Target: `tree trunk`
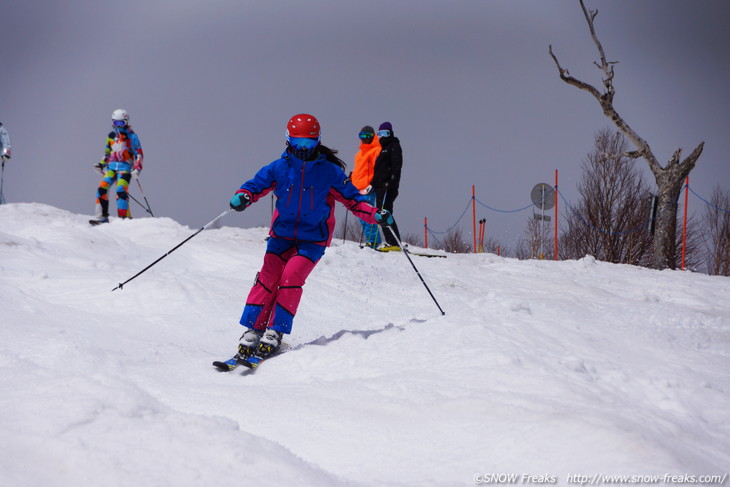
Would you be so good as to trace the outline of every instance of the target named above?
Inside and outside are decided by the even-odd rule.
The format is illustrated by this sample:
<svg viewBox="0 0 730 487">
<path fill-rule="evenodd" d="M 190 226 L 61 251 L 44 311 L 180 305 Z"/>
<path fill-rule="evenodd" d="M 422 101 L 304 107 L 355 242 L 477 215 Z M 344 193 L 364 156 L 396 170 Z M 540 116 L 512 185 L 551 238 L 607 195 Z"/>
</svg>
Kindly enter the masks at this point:
<svg viewBox="0 0 730 487">
<path fill-rule="evenodd" d="M 681 148 L 675 152 L 664 169 L 657 164 L 648 163 L 654 175 L 658 191 L 658 198 L 653 251 L 653 269 L 675 269 L 677 265 L 676 258 L 676 234 L 678 202 L 685 179 L 694 167 L 703 150 L 704 142 L 702 142 L 690 155 L 680 162 L 681 154 Z"/>
<path fill-rule="evenodd" d="M 653 245 L 653 269 L 676 269 L 676 235 L 678 203 L 684 179 L 677 179 L 667 171 L 663 171 L 656 179 L 658 189 L 657 212 Z"/>
</svg>

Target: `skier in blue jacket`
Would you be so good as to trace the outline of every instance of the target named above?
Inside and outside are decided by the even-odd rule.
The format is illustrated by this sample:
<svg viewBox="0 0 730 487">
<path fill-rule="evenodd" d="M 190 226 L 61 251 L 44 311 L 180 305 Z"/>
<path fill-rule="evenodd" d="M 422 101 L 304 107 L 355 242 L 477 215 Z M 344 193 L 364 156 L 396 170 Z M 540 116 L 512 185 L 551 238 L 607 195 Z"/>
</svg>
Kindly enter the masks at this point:
<svg viewBox="0 0 730 487">
<path fill-rule="evenodd" d="M 2 188 L 4 179 L 4 174 L 5 162 L 11 158 L 11 148 L 10 139 L 7 131 L 1 122 L 0 125 L 0 159 L 2 167 L 2 176 L 0 176 L 0 204 L 4 204 L 5 200 Z"/>
<path fill-rule="evenodd" d="M 305 281 L 331 242 L 335 224 L 335 201 L 340 201 L 356 216 L 369 223 L 393 224 L 389 212 L 372 207 L 352 184 L 344 172 L 345 163 L 336 156 L 336 152 L 320 143 L 320 124 L 314 116 L 307 114 L 293 116 L 287 125 L 287 148 L 280 158 L 259 170 L 252 179 L 244 183 L 231 199 L 230 207 L 240 212 L 272 191 L 277 198 L 275 211 L 272 218 L 264 263 L 248 296 L 240 322 L 247 330 L 242 334 L 236 359 L 253 368 L 263 359 L 275 352 L 280 346 L 283 334 L 290 333 Z"/>
<path fill-rule="evenodd" d="M 0 158 L 3 164 L 9 159 L 11 158 L 11 148 L 10 139 L 7 131 L 1 122 L 0 125 Z"/>
</svg>

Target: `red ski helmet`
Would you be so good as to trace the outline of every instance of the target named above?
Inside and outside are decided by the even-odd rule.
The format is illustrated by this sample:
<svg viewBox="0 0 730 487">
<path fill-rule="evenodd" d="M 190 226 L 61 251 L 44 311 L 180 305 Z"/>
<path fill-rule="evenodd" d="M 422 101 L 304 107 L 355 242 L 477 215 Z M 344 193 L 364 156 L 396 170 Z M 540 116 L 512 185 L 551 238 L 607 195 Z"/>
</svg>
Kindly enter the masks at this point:
<svg viewBox="0 0 730 487">
<path fill-rule="evenodd" d="M 293 116 L 287 124 L 287 133 L 286 131 L 287 138 L 313 138 L 320 139 L 320 125 L 317 119 L 313 116 L 308 114 L 302 113 Z"/>
</svg>

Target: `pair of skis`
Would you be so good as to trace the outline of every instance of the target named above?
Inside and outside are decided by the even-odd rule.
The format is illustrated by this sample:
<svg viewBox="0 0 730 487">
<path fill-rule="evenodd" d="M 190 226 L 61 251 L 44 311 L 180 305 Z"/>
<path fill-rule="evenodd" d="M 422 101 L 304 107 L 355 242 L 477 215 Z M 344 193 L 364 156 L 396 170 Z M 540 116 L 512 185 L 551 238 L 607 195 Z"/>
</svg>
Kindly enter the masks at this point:
<svg viewBox="0 0 730 487">
<path fill-rule="evenodd" d="M 236 369 L 240 366 L 243 366 L 249 369 L 254 370 L 262 363 L 267 360 L 284 353 L 290 349 L 289 344 L 281 343 L 278 349 L 272 354 L 265 358 L 255 355 L 245 358 L 241 357 L 237 354 L 233 357 L 225 361 L 214 361 L 212 365 L 222 372 L 230 372 Z"/>
<path fill-rule="evenodd" d="M 411 255 L 413 255 L 431 258 L 446 258 L 446 255 L 426 253 L 412 252 L 407 247 L 404 251 Z M 379 249 L 375 248 L 376 251 L 385 253 L 390 252 L 399 252 L 403 249 L 393 250 L 389 250 Z"/>
</svg>

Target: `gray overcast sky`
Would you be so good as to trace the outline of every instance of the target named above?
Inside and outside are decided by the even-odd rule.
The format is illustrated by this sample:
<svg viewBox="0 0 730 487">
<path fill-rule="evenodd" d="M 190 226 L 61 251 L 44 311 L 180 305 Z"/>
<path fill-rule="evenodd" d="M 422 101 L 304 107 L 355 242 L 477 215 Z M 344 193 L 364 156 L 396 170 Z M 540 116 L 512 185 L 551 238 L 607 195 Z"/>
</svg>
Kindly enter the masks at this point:
<svg viewBox="0 0 730 487">
<path fill-rule="evenodd" d="M 598 58 L 577 0 L 451 0 L 447 1 L 247 0 L 2 1 L 0 119 L 8 128 L 13 144 L 13 160 L 6 166 L 4 192 L 8 202 L 40 202 L 92 216 L 98 177 L 90 167 L 101 158 L 113 108 L 127 108 L 146 155 L 141 182 L 155 214 L 198 228 L 227 208 L 230 195 L 262 166 L 277 158 L 284 147 L 284 126 L 292 114 L 306 111 L 318 117 L 323 127 L 323 142 L 338 149 L 351 170 L 359 128 L 391 120 L 404 149 L 404 172 L 395 212 L 402 232 L 423 235 L 423 217 L 436 232 L 451 226 L 467 206 L 474 183 L 480 203 L 506 210 L 527 206 L 531 188 L 542 181 L 553 185 L 555 168 L 560 171 L 560 189 L 568 200 L 576 203 L 580 164 L 593 146 L 595 132 L 610 125 L 592 96 L 562 82 L 548 53 L 548 44 L 571 74 L 599 87 L 601 73 L 592 63 Z M 588 8 L 598 8 L 597 31 L 609 59 L 616 62 L 616 109 L 649 144 L 663 164 L 679 146 L 688 154 L 703 140 L 706 148 L 689 180 L 695 191 L 708 197 L 716 183 L 730 190 L 729 87 L 730 3 L 725 0 L 587 0 Z M 514 248 L 532 211 L 504 214 L 478 207 L 478 218 L 487 218 L 487 236 Z M 263 202 L 243 213 L 225 217 L 224 225 L 256 226 L 269 224 L 270 204 Z M 690 210 L 702 211 L 703 203 L 691 197 Z M 471 221 L 463 220 L 465 235 L 471 241 Z M 132 202 L 133 214 L 143 217 L 144 211 Z M 141 197 L 134 182 L 131 195 Z"/>
</svg>

